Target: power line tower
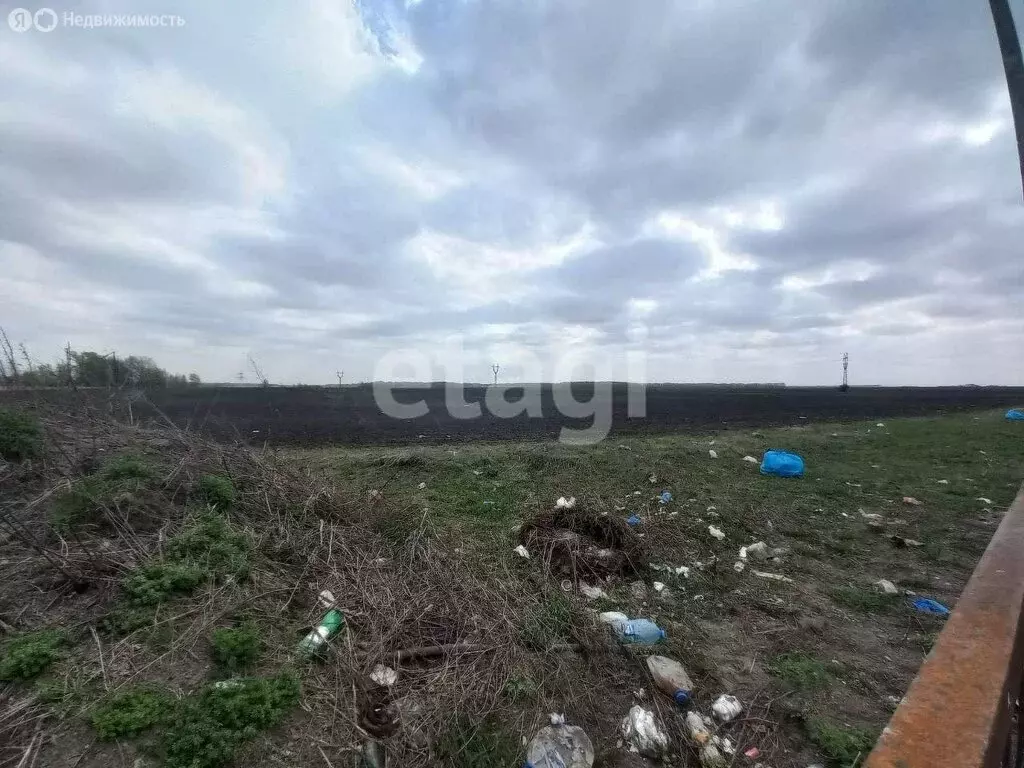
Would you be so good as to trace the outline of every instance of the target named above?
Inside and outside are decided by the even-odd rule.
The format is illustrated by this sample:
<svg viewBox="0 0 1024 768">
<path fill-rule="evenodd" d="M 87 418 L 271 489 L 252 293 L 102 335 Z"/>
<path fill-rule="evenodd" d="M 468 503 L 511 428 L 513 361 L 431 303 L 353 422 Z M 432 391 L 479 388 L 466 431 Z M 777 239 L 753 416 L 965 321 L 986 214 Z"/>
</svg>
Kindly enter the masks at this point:
<svg viewBox="0 0 1024 768">
<path fill-rule="evenodd" d="M 849 386 L 848 381 L 849 353 L 844 353 L 842 360 L 843 364 L 843 381 L 840 390 L 844 392 L 848 390 Z"/>
<path fill-rule="evenodd" d="M 492 370 L 494 378 L 494 385 L 497 385 L 498 381 L 498 376 L 500 368 L 499 364 L 496 363 L 492 365 Z"/>
<path fill-rule="evenodd" d="M 343 376 L 343 371 L 338 370 L 337 372 L 336 370 L 336 375 L 338 379 L 338 386 L 340 387 L 342 386 Z"/>
</svg>

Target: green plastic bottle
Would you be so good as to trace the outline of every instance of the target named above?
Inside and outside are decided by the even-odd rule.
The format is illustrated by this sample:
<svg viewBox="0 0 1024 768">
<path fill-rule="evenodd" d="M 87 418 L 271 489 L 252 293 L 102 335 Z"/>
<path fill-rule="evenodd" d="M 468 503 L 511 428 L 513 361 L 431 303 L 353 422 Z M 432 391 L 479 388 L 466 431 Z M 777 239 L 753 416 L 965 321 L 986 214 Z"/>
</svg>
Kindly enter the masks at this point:
<svg viewBox="0 0 1024 768">
<path fill-rule="evenodd" d="M 326 647 L 328 639 L 335 635 L 344 624 L 344 616 L 338 609 L 331 609 L 324 614 L 318 625 L 302 639 L 298 645 L 299 654 L 306 657 L 311 657 L 320 653 Z"/>
</svg>

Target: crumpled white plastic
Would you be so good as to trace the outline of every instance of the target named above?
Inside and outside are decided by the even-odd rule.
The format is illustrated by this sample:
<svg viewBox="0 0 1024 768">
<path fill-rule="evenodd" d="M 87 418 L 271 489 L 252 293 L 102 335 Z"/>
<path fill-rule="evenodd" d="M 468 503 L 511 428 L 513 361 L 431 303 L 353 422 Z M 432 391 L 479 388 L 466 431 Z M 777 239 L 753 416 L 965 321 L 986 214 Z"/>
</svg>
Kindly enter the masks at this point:
<svg viewBox="0 0 1024 768">
<path fill-rule="evenodd" d="M 658 724 L 654 714 L 635 704 L 621 723 L 621 733 L 630 750 L 654 759 L 659 759 L 667 753 L 669 744 L 668 736 Z"/>
</svg>

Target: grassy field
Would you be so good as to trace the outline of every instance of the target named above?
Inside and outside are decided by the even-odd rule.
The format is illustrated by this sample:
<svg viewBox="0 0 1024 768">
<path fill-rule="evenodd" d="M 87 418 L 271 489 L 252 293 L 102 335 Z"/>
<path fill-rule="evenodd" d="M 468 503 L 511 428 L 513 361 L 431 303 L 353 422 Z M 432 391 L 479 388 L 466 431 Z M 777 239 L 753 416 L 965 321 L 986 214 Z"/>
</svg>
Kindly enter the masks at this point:
<svg viewBox="0 0 1024 768">
<path fill-rule="evenodd" d="M 772 768 L 854 765 L 865 755 L 914 676 L 944 622 L 909 607 L 914 593 L 952 606 L 1024 477 L 1024 432 L 1000 412 L 728 433 L 619 439 L 584 448 L 537 442 L 376 449 L 324 448 L 261 456 L 172 430 L 153 431 L 64 416 L 18 422 L 17 458 L 1 468 L 0 621 L 0 763 L 89 766 L 352 765 L 370 733 L 384 744 L 394 766 L 521 766 L 524 741 L 556 711 L 591 734 L 602 767 L 652 765 L 619 747 L 619 723 L 634 703 L 655 711 L 672 740 L 669 765 L 698 765 L 684 738 L 681 712 L 669 699 L 652 693 L 641 647 L 621 647 L 595 618 L 599 609 L 655 619 L 669 634 L 657 651 L 683 662 L 696 682 L 695 706 L 705 713 L 722 692 L 739 697 L 745 714 L 720 730 L 742 753 L 754 746 Z M 620 521 L 634 514 L 643 568 L 635 575 L 600 582 L 606 597 L 586 599 L 575 580 L 535 552 L 529 560 L 515 554 L 521 525 L 551 510 L 558 496 L 575 496 L 577 513 Z M 325 660 L 297 658 L 295 644 L 322 612 L 316 594 L 331 589 L 347 621 Z M 808 463 L 803 479 L 766 478 L 747 460 L 769 448 L 796 450 Z M 777 559 L 736 566 L 740 547 L 758 541 L 782 550 Z M 450 654 L 396 663 L 395 651 L 456 643 L 469 644 Z M 369 675 L 382 662 L 399 669 L 398 684 L 383 690 Z M 874 584 L 892 580 L 899 594 L 885 595 Z"/>
<path fill-rule="evenodd" d="M 289 459 L 336 477 L 342 484 L 366 492 L 381 488 L 394 512 L 378 521 L 396 541 L 427 521 L 449 545 L 471 553 L 485 570 L 516 544 L 513 529 L 560 496 L 575 496 L 582 508 L 623 518 L 636 514 L 652 563 L 690 567 L 689 577 L 653 572 L 643 593 L 628 583 L 611 584 L 597 607 L 653 618 L 669 631 L 668 650 L 696 674 L 703 707 L 724 691 L 738 696 L 765 721 L 745 728 L 740 742 L 759 747 L 774 765 L 805 765 L 816 756 L 846 766 L 869 746 L 902 696 L 942 626 L 942 620 L 914 612 L 908 605 L 913 593 L 953 605 L 1024 476 L 1024 434 L 1000 412 L 872 423 L 830 424 L 703 437 L 666 436 L 606 442 L 589 448 L 552 444 L 500 444 L 408 449 L 325 449 L 289 453 Z M 797 481 L 766 477 L 742 458 L 775 447 L 799 452 L 807 461 L 807 475 Z M 733 570 L 740 546 L 761 540 L 789 551 L 776 562 L 749 565 L 741 574 Z M 894 582 L 901 594 L 885 595 L 874 584 L 882 578 Z M 787 576 L 792 584 L 754 576 L 753 569 Z M 669 585 L 659 594 L 648 587 L 653 578 Z M 727 534 L 720 542 L 707 532 L 711 524 Z M 922 544 L 901 548 L 893 534 Z M 671 504 L 658 503 L 663 489 L 674 494 Z M 920 507 L 903 503 L 905 495 L 921 501 Z"/>
</svg>

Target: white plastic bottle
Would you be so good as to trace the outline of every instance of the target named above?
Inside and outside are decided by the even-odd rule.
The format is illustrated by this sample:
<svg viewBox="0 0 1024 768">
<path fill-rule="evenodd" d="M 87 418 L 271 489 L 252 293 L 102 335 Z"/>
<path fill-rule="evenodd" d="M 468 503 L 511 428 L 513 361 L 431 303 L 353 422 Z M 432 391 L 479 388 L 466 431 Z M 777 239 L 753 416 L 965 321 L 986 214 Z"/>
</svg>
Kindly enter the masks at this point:
<svg viewBox="0 0 1024 768">
<path fill-rule="evenodd" d="M 658 689 L 684 707 L 690 703 L 694 687 L 692 680 L 683 666 L 674 660 L 662 656 L 652 655 L 647 658 L 647 665 L 650 673 Z"/>
</svg>

